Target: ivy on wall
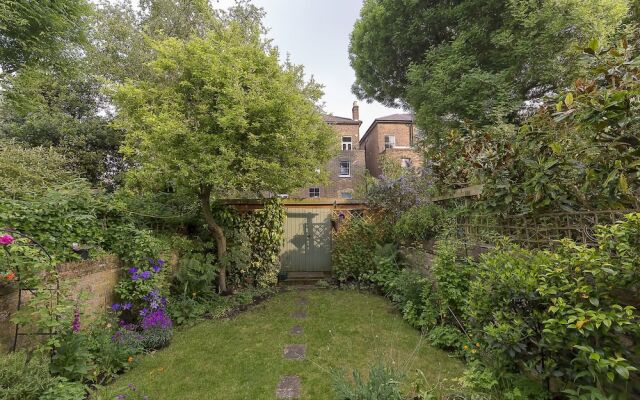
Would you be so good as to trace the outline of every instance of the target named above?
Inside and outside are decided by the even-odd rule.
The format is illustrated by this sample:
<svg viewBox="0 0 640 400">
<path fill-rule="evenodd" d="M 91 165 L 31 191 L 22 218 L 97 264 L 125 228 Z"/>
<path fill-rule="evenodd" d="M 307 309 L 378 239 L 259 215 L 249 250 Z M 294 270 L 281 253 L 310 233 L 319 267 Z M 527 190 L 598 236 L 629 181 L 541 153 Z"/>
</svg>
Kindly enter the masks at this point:
<svg viewBox="0 0 640 400">
<path fill-rule="evenodd" d="M 224 221 L 230 240 L 227 259 L 222 261 L 227 263 L 230 284 L 234 286 L 241 286 L 252 285 L 258 287 L 268 287 L 276 284 L 278 274 L 280 270 L 280 254 L 284 238 L 284 224 L 286 213 L 279 199 L 270 199 L 264 203 L 263 208 L 243 213 L 226 206 L 215 209 L 220 221 Z"/>
</svg>

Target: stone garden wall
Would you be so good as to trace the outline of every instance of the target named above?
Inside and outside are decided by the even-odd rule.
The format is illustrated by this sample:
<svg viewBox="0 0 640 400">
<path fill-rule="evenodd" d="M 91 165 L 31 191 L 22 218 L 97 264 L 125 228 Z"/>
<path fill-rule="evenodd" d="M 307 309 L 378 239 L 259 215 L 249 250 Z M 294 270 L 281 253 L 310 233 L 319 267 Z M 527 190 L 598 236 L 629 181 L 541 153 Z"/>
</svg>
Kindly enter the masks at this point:
<svg viewBox="0 0 640 400">
<path fill-rule="evenodd" d="M 90 314 L 104 310 L 113 303 L 114 288 L 118 280 L 120 268 L 118 259 L 114 256 L 107 256 L 99 259 L 66 263 L 59 266 L 58 269 L 61 282 L 67 283 L 72 286 L 71 293 L 75 296 L 85 292 L 84 312 Z M 15 325 L 10 322 L 11 317 L 16 309 L 18 298 L 18 293 L 14 288 L 6 287 L 0 287 L 0 354 L 9 351 L 14 343 Z M 34 338 L 20 337 L 18 345 L 26 345 L 26 340 Z M 27 293 L 23 292 L 23 297 Z"/>
</svg>

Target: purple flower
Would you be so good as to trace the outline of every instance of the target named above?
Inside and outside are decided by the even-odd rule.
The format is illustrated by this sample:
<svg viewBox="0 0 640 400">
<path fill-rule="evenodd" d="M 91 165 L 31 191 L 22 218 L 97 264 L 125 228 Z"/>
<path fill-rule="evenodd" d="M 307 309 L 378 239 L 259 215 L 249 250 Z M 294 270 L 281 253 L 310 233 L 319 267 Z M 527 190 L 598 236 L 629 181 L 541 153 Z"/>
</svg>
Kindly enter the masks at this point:
<svg viewBox="0 0 640 400">
<path fill-rule="evenodd" d="M 139 276 L 137 273 L 134 273 L 133 275 L 132 273 L 131 280 L 134 281 L 138 280 Z"/>
<path fill-rule="evenodd" d="M 144 271 L 138 276 L 141 278 L 144 280 L 145 280 L 151 277 L 151 272 L 149 271 Z"/>
<path fill-rule="evenodd" d="M 134 274 L 137 273 L 138 269 L 139 268 L 133 267 L 132 267 L 128 269 L 128 271 L 130 274 Z"/>
<path fill-rule="evenodd" d="M 132 303 L 128 302 L 122 305 L 122 309 L 125 310 L 130 310 L 132 307 Z"/>
<path fill-rule="evenodd" d="M 78 308 L 76 308 L 74 314 L 74 318 L 72 322 L 72 332 L 76 333 L 80 331 L 80 313 Z"/>
<path fill-rule="evenodd" d="M 116 303 L 112 304 L 111 308 L 113 311 L 117 311 L 121 309 L 121 305 L 119 303 Z"/>
<path fill-rule="evenodd" d="M 143 308 L 140 312 L 140 316 L 145 317 L 149 312 L 150 311 L 146 308 Z"/>
<path fill-rule="evenodd" d="M 172 322 L 171 318 L 167 315 L 163 309 L 158 309 L 144 316 L 141 325 L 144 330 L 152 328 L 157 328 L 168 329 L 172 327 Z"/>
<path fill-rule="evenodd" d="M 122 400 L 126 399 L 126 395 L 122 394 L 120 394 L 116 396 L 115 399 L 118 400 Z"/>
<path fill-rule="evenodd" d="M 155 273 L 156 273 L 160 272 L 161 268 L 161 266 L 159 265 L 154 265 L 152 268 Z"/>
</svg>

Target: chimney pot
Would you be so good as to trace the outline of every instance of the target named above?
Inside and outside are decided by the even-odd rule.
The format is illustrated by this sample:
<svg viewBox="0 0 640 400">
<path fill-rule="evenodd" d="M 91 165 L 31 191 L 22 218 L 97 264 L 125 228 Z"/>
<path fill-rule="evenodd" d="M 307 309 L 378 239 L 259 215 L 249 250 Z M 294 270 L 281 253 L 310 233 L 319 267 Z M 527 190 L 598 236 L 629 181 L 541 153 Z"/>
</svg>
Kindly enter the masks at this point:
<svg viewBox="0 0 640 400">
<path fill-rule="evenodd" d="M 353 102 L 352 113 L 352 119 L 356 121 L 359 121 L 359 106 L 357 101 L 355 101 Z"/>
</svg>

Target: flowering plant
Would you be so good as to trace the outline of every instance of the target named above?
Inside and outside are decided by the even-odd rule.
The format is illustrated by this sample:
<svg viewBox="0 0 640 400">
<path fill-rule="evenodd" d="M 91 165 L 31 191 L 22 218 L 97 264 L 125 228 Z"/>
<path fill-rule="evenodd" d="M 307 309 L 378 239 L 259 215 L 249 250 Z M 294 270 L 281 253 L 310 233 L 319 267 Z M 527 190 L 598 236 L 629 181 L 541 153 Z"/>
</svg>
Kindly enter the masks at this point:
<svg viewBox="0 0 640 400">
<path fill-rule="evenodd" d="M 18 282 L 24 287 L 34 288 L 46 283 L 47 280 L 52 278 L 56 275 L 52 264 L 45 253 L 32 241 L 26 237 L 18 236 L 13 233 L 0 235 L 0 285 Z"/>
<path fill-rule="evenodd" d="M 171 339 L 173 332 L 173 323 L 167 311 L 167 298 L 161 294 L 160 287 L 163 281 L 161 275 L 165 261 L 158 259 L 151 259 L 148 263 L 148 267 L 144 269 L 132 267 L 127 270 L 128 277 L 121 280 L 116 291 L 120 296 L 121 302 L 113 304 L 111 308 L 115 312 L 119 313 L 120 325 L 121 329 L 114 336 L 114 340 L 125 342 L 140 342 L 144 348 L 154 349 L 166 346 Z"/>
<path fill-rule="evenodd" d="M 145 268 L 135 266 L 131 267 L 126 270 L 126 277 L 118 282 L 115 291 L 118 295 L 121 301 L 112 306 L 113 311 L 126 311 L 124 314 L 126 320 L 132 321 L 145 305 L 146 301 L 145 297 L 155 289 L 164 289 L 165 281 L 163 274 L 165 261 L 161 259 L 149 259 Z"/>
</svg>

